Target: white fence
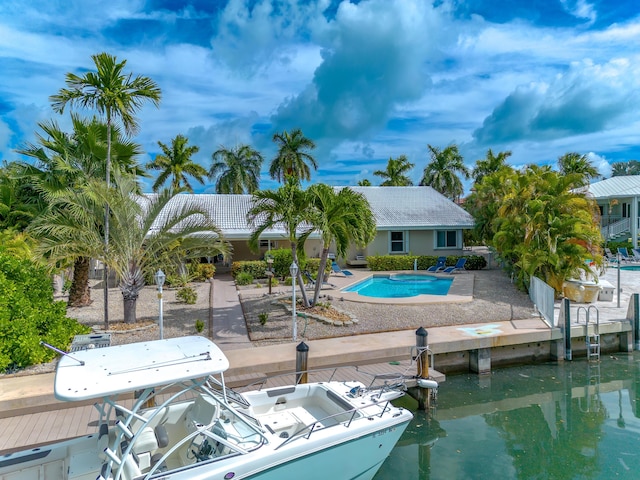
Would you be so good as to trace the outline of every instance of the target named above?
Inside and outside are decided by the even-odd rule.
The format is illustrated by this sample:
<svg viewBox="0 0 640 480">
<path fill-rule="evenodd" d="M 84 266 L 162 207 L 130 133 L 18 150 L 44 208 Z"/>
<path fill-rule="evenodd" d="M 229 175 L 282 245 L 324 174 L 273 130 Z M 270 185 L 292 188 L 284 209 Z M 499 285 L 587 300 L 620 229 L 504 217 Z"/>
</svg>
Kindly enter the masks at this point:
<svg viewBox="0 0 640 480">
<path fill-rule="evenodd" d="M 530 299 L 534 304 L 542 317 L 550 327 L 555 327 L 554 322 L 554 306 L 555 290 L 542 280 L 536 277 L 531 277 L 529 292 Z"/>
</svg>

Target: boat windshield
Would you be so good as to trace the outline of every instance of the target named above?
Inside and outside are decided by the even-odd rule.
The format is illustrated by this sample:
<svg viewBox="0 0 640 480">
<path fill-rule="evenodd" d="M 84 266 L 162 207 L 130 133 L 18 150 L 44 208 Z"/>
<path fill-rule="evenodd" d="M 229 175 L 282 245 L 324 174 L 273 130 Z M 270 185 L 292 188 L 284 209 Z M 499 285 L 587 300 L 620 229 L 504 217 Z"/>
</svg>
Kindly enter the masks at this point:
<svg viewBox="0 0 640 480">
<path fill-rule="evenodd" d="M 105 472 L 116 480 L 120 478 L 141 475 L 146 478 L 172 471 L 184 470 L 202 462 L 211 462 L 233 455 L 241 455 L 258 448 L 267 442 L 258 421 L 249 415 L 245 405 L 240 402 L 241 396 L 232 401 L 220 383 L 205 379 L 166 386 L 157 391 L 149 388 L 139 393 L 133 405 L 109 399 L 100 408 L 102 429 L 109 435 L 103 435 L 106 465 Z"/>
</svg>

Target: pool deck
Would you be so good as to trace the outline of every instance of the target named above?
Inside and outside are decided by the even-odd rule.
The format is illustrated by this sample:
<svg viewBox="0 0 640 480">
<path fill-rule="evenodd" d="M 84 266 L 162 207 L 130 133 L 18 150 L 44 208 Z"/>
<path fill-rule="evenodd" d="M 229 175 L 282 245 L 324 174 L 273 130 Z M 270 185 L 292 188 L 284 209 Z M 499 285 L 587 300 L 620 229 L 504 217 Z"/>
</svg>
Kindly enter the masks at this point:
<svg viewBox="0 0 640 480">
<path fill-rule="evenodd" d="M 409 270 L 405 271 L 395 271 L 391 272 L 385 271 L 374 272 L 360 269 L 347 269 L 352 275 L 347 276 L 333 273 L 328 280 L 336 287 L 323 289 L 327 293 L 333 291 L 335 295 L 349 301 L 376 304 L 403 305 L 426 305 L 436 303 L 464 303 L 473 301 L 474 275 L 469 273 L 461 272 L 448 274 Z M 356 292 L 347 292 L 343 290 L 374 276 L 386 276 L 400 274 L 417 274 L 441 278 L 454 279 L 447 295 L 434 295 L 424 294 L 408 297 L 379 298 L 360 295 Z"/>
</svg>

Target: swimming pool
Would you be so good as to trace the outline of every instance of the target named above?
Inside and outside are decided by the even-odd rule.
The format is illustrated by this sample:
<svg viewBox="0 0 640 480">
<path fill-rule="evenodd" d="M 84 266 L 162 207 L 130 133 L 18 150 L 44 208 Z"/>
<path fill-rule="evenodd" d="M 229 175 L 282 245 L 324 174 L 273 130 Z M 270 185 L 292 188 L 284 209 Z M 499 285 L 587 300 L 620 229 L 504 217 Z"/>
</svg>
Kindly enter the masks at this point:
<svg viewBox="0 0 640 480">
<path fill-rule="evenodd" d="M 390 275 L 375 275 L 353 285 L 343 290 L 345 292 L 354 292 L 363 296 L 379 298 L 401 298 L 412 297 L 423 294 L 444 296 L 447 295 L 454 278 L 441 278 L 430 275 L 412 274 L 392 274 Z"/>
<path fill-rule="evenodd" d="M 620 268 L 621 270 L 630 271 L 640 271 L 640 265 L 632 265 L 630 266 L 621 266 Z"/>
</svg>

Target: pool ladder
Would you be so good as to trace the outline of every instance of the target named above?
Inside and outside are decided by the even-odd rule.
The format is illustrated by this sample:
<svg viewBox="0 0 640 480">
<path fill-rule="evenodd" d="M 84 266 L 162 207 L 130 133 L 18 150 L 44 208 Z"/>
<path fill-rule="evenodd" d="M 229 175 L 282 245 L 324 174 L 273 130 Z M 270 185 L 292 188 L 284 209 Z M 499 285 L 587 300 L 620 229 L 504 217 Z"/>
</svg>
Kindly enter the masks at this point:
<svg viewBox="0 0 640 480">
<path fill-rule="evenodd" d="M 576 322 L 579 323 L 581 310 L 585 312 L 585 338 L 587 357 L 589 361 L 593 360 L 598 361 L 600 360 L 601 346 L 599 330 L 599 311 L 597 307 L 591 304 L 588 308 L 584 307 L 579 307 L 577 311 Z M 590 327 L 590 315 L 592 308 L 595 312 L 595 322 Z"/>
</svg>

